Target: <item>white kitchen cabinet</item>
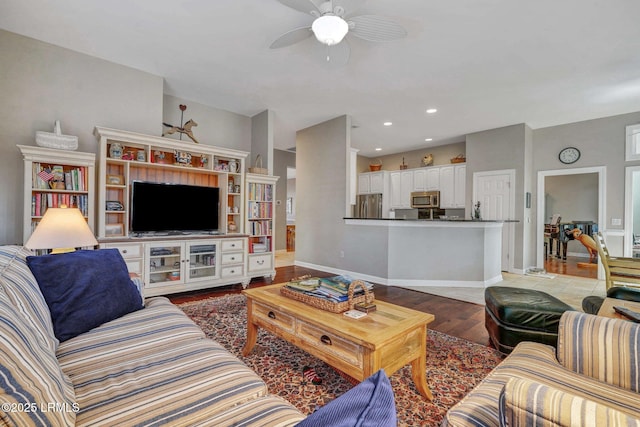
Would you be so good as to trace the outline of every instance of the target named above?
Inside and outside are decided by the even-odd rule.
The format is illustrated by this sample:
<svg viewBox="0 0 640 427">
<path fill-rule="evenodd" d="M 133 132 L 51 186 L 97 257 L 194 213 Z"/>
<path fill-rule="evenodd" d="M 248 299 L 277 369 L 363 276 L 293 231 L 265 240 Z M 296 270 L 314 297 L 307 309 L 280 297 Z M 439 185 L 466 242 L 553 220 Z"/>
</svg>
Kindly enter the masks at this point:
<svg viewBox="0 0 640 427">
<path fill-rule="evenodd" d="M 400 207 L 401 203 L 401 177 L 400 172 L 390 172 L 390 190 L 391 196 L 390 207 L 393 209 Z"/>
<path fill-rule="evenodd" d="M 384 194 L 388 172 L 386 171 L 380 171 L 376 172 L 368 172 L 359 174 L 358 179 L 358 194 Z"/>
<path fill-rule="evenodd" d="M 379 193 L 383 193 L 384 189 L 385 177 L 385 172 L 378 172 L 376 173 L 372 173 L 370 177 L 370 189 L 372 194 Z"/>
<path fill-rule="evenodd" d="M 465 208 L 466 191 L 465 187 L 466 177 L 466 165 L 449 165 L 440 167 L 439 179 L 440 181 L 440 207 L 445 209 L 450 208 Z"/>
<path fill-rule="evenodd" d="M 427 167 L 423 168 L 413 169 L 413 191 L 438 191 L 440 186 L 439 184 L 440 178 L 440 172 L 439 167 Z"/>
<path fill-rule="evenodd" d="M 440 171 L 438 167 L 434 167 L 426 169 L 425 191 L 438 191 L 440 188 Z"/>
<path fill-rule="evenodd" d="M 454 168 L 454 206 L 457 208 L 465 208 L 466 198 L 466 165 L 455 165 Z"/>
<path fill-rule="evenodd" d="M 440 167 L 439 171 L 440 191 L 440 208 L 454 208 L 454 187 L 455 183 L 454 176 L 454 166 L 452 165 L 450 166 L 446 166 Z"/>
<path fill-rule="evenodd" d="M 425 191 L 426 187 L 426 183 L 427 169 L 422 168 L 420 169 L 413 169 L 413 191 Z"/>
<path fill-rule="evenodd" d="M 410 170 L 391 172 L 390 175 L 391 209 L 402 209 L 411 207 L 411 203 L 410 196 L 414 186 L 414 171 Z"/>
</svg>

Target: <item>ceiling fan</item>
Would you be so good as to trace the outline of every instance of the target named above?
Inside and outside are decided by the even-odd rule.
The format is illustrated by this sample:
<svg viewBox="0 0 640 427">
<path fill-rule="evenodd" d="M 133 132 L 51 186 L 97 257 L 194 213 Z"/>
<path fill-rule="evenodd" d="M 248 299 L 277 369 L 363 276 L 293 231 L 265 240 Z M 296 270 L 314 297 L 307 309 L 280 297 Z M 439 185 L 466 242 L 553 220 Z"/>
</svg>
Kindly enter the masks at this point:
<svg viewBox="0 0 640 427">
<path fill-rule="evenodd" d="M 404 27 L 385 17 L 377 15 L 351 15 L 352 11 L 358 9 L 366 0 L 278 0 L 281 4 L 310 15 L 315 18 L 311 25 L 291 30 L 278 37 L 270 46 L 271 49 L 277 49 L 293 45 L 315 35 L 316 40 L 327 48 L 326 61 L 347 63 L 350 53 L 350 48 L 344 39 L 348 34 L 372 42 L 379 42 L 396 40 L 406 37 L 407 33 Z"/>
</svg>

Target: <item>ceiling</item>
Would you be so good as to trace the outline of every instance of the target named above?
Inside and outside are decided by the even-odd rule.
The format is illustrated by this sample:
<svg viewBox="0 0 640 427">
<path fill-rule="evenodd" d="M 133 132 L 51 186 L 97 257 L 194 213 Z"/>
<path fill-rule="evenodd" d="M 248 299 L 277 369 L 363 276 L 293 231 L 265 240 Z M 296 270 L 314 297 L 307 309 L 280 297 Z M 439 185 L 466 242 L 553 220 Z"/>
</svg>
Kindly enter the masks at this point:
<svg viewBox="0 0 640 427">
<path fill-rule="evenodd" d="M 294 147 L 296 131 L 344 114 L 353 116 L 352 145 L 366 156 L 376 156 L 463 141 L 465 134 L 524 122 L 534 129 L 640 110 L 640 3 L 636 0 L 368 0 L 356 13 L 386 15 L 402 25 L 409 31 L 406 39 L 376 44 L 347 36 L 351 49 L 350 61 L 344 66 L 327 65 L 320 45 L 313 38 L 286 48 L 271 50 L 268 45 L 281 34 L 293 28 L 309 25 L 313 19 L 274 0 L 62 0 L 0 0 L 0 28 L 164 77 L 167 94 L 248 116 L 270 109 L 275 115 L 275 148 L 286 149 Z M 426 108 L 438 108 L 437 114 L 426 114 Z"/>
</svg>

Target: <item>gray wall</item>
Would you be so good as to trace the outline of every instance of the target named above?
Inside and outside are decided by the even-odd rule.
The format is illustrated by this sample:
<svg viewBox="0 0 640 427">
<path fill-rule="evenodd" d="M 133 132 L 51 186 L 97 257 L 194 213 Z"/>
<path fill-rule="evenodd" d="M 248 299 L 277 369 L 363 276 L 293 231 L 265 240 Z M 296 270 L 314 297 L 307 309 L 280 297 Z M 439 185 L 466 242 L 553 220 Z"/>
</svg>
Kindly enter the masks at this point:
<svg viewBox="0 0 640 427">
<path fill-rule="evenodd" d="M 183 122 L 193 118 L 199 125 L 192 130 L 200 143 L 251 151 L 252 133 L 251 118 L 169 95 L 163 95 L 163 78 L 154 75 L 5 31 L 0 31 L 0 92 L 4 96 L 0 109 L 0 174 L 3 184 L 0 190 L 0 244 L 22 243 L 23 162 L 16 144 L 35 145 L 35 132 L 39 130 L 52 131 L 54 120 L 61 120 L 63 134 L 79 136 L 79 151 L 97 153 L 97 142 L 93 132 L 95 125 L 160 136 L 165 128 L 161 123 L 180 124 L 179 104 L 187 104 Z M 177 134 L 169 137 L 179 139 Z"/>
<path fill-rule="evenodd" d="M 280 150 L 274 150 L 273 154 L 274 164 L 274 172 L 273 174 L 280 177 L 277 183 L 276 194 L 276 200 L 281 202 L 276 205 L 276 212 L 275 216 L 276 220 L 275 230 L 276 234 L 275 246 L 276 250 L 282 250 L 286 249 L 286 224 L 287 220 L 286 209 L 286 203 L 288 188 L 287 171 L 287 167 L 296 168 L 296 153 Z"/>
<path fill-rule="evenodd" d="M 562 222 L 569 222 L 577 220 L 597 221 L 598 217 L 598 175 L 594 173 L 583 174 L 551 176 L 545 177 L 545 221 L 548 221 L 551 216 L 557 213 L 562 216 Z"/>
<path fill-rule="evenodd" d="M 60 120 L 63 134 L 79 136 L 79 151 L 97 152 L 97 142 L 92 133 L 96 125 L 158 135 L 162 131 L 163 78 L 1 30 L 0 31 L 0 92 L 3 98 L 0 107 L 0 180 L 0 244 L 22 243 L 23 205 L 23 161 L 16 144 L 35 145 L 35 132 L 39 130 L 52 132 L 54 120 Z"/>
<path fill-rule="evenodd" d="M 534 151 L 533 155 L 534 167 L 533 173 L 536 178 L 539 171 L 559 170 L 574 168 L 606 166 L 606 179 L 605 224 L 599 224 L 599 230 L 622 230 L 624 226 L 624 208 L 625 166 L 639 166 L 640 162 L 625 162 L 625 136 L 626 126 L 640 123 L 640 112 L 626 114 L 534 130 Z M 578 162 L 571 165 L 563 165 L 558 159 L 558 154 L 561 149 L 568 146 L 577 147 L 581 152 L 581 156 Z M 610 223 L 612 218 L 622 219 L 622 225 L 616 227 Z M 539 197 L 534 189 L 534 200 Z M 536 248 L 531 248 L 533 254 Z"/>
<path fill-rule="evenodd" d="M 340 251 L 342 246 L 344 223 L 343 218 L 347 212 L 347 191 L 348 185 L 347 172 L 349 161 L 351 119 L 347 116 L 342 116 L 335 119 L 298 131 L 296 138 L 296 174 L 297 178 L 296 229 L 296 261 L 326 266 L 339 266 L 341 262 Z"/>
<path fill-rule="evenodd" d="M 520 221 L 514 225 L 515 235 L 514 266 L 515 270 L 525 270 L 528 266 L 524 256 L 525 238 L 531 235 L 529 230 L 533 222 L 525 221 L 525 155 L 530 129 L 524 124 L 510 126 L 467 135 L 466 144 L 467 161 L 466 178 L 467 199 L 466 206 L 466 212 L 471 212 L 471 196 L 473 192 L 473 174 L 477 172 L 514 169 L 516 182 L 515 197 L 515 219 Z"/>
<path fill-rule="evenodd" d="M 252 117 L 251 121 L 252 125 L 251 130 L 251 153 L 249 161 L 249 166 L 255 166 L 258 154 L 261 156 L 262 167 L 268 169 L 270 175 L 279 175 L 273 172 L 274 164 L 273 154 L 274 146 L 274 126 L 273 113 L 266 109 L 265 111 Z"/>
</svg>

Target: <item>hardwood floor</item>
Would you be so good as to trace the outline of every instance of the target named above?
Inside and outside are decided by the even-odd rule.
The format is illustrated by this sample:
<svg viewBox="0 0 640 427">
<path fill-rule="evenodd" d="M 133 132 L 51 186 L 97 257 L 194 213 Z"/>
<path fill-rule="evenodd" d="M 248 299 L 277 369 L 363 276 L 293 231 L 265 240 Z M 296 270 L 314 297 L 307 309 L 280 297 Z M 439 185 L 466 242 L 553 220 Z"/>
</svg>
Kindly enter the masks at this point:
<svg viewBox="0 0 640 427">
<path fill-rule="evenodd" d="M 587 258 L 576 257 L 568 256 L 566 260 L 563 260 L 554 256 L 548 256 L 545 262 L 545 270 L 551 274 L 558 274 L 597 279 L 597 263 L 589 263 Z"/>
<path fill-rule="evenodd" d="M 484 306 L 479 305 L 392 286 L 376 285 L 374 291 L 376 299 L 388 302 L 421 311 L 435 314 L 435 320 L 428 326 L 431 329 L 484 345 L 490 345 L 488 334 L 484 326 Z M 210 297 L 220 296 L 230 293 L 240 293 L 243 288 L 240 284 L 168 296 L 171 301 L 177 304 L 190 301 L 195 301 Z M 277 274 L 274 283 L 280 283 L 302 275 L 309 274 L 316 277 L 324 277 L 333 276 L 333 274 L 296 266 L 277 267 Z M 272 282 L 262 278 L 252 279 L 249 287 L 265 286 Z"/>
</svg>

